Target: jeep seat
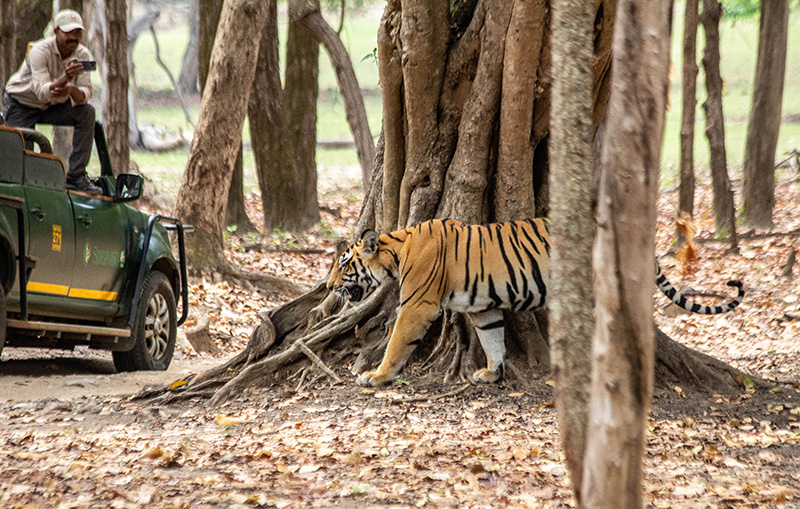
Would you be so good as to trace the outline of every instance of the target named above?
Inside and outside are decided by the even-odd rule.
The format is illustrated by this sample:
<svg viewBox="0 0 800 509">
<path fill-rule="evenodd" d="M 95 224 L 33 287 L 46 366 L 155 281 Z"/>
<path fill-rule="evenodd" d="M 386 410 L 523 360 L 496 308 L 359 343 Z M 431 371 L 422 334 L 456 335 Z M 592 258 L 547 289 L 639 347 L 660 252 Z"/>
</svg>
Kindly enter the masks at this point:
<svg viewBox="0 0 800 509">
<path fill-rule="evenodd" d="M 4 155 L 0 163 L 0 182 L 20 185 L 23 181 L 23 165 L 24 143 L 21 133 L 16 129 L 0 125 L 0 154 Z"/>
</svg>

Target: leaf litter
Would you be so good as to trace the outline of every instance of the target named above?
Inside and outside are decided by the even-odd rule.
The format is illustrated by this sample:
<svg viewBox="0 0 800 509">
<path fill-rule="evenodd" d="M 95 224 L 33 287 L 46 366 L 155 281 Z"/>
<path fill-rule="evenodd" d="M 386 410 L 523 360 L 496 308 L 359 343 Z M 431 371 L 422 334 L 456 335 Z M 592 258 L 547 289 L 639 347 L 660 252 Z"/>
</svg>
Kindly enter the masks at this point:
<svg viewBox="0 0 800 509">
<path fill-rule="evenodd" d="M 574 507 L 559 438 L 551 386 L 543 382 L 541 392 L 507 383 L 475 387 L 449 397 L 433 399 L 452 390 L 410 366 L 401 383 L 380 390 L 359 388 L 345 366 L 334 366 L 347 385 L 332 385 L 324 378 L 296 392 L 281 386 L 255 388 L 221 409 L 190 401 L 159 408 L 120 397 L 15 401 L 6 394 L 0 404 L 0 457 L 4 465 L 0 483 L 0 507 Z M 718 317 L 674 316 L 662 308 L 654 317 L 664 332 L 686 345 L 776 383 L 773 392 L 691 395 L 678 386 L 657 391 L 649 424 L 645 457 L 645 500 L 648 507 L 795 507 L 800 504 L 800 403 L 790 383 L 799 379 L 799 282 L 781 276 L 790 252 L 797 249 L 800 190 L 795 182 L 778 184 L 775 236 L 743 238 L 739 255 L 725 254 L 725 243 L 703 241 L 713 229 L 709 190 L 699 189 L 696 258 L 687 274 L 673 251 L 675 224 L 674 193 L 663 193 L 659 206 L 657 245 L 660 265 L 676 285 L 723 293 L 727 279 L 742 278 L 748 293 L 739 311 Z M 322 224 L 303 235 L 229 236 L 228 258 L 240 265 L 308 284 L 325 276 L 335 243 L 351 232 L 359 211 L 355 201 L 339 198 L 325 204 Z M 212 279 L 192 282 L 192 299 L 209 310 L 211 333 L 221 350 L 220 360 L 243 349 L 260 312 L 288 299 Z M 259 217 L 257 195 L 247 197 L 252 218 Z M 254 243 L 277 245 L 288 249 L 243 249 Z M 181 345 L 178 356 L 198 356 L 187 343 Z"/>
</svg>

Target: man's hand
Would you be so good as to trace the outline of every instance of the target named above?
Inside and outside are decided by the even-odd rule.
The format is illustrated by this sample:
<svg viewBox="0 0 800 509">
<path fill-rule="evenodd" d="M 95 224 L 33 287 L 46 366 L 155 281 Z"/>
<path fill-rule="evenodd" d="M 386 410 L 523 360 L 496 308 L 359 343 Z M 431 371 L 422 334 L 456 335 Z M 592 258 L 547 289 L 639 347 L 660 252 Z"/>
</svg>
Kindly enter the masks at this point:
<svg viewBox="0 0 800 509">
<path fill-rule="evenodd" d="M 66 72 L 67 80 L 70 81 L 74 79 L 81 73 L 83 72 L 83 65 L 76 59 L 70 59 L 66 64 Z"/>
<path fill-rule="evenodd" d="M 66 85 L 61 78 L 52 82 L 51 82 L 49 87 L 50 91 L 50 95 L 55 98 L 64 97 L 68 93 Z"/>
</svg>

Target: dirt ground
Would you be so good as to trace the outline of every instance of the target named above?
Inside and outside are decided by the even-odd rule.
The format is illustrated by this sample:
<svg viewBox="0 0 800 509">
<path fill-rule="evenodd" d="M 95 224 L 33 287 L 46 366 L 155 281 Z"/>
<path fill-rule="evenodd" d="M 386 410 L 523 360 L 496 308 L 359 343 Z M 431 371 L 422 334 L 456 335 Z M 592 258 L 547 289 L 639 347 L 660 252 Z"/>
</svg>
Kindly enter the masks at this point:
<svg viewBox="0 0 800 509">
<path fill-rule="evenodd" d="M 208 310 L 213 334 L 223 352 L 220 356 L 198 355 L 182 342 L 168 372 L 115 374 L 109 353 L 81 350 L 70 353 L 6 348 L 0 363 L 0 507 L 438 507 L 574 507 L 558 434 L 552 389 L 544 378 L 523 385 L 507 382 L 492 386 L 463 386 L 443 383 L 412 365 L 397 384 L 377 390 L 359 388 L 345 365 L 335 369 L 346 383 L 335 385 L 322 376 L 299 387 L 297 381 L 273 385 L 270 380 L 223 407 L 211 408 L 202 400 L 165 405 L 130 398 L 144 387 L 169 383 L 218 364 L 244 347 L 259 310 L 282 303 L 253 289 L 233 288 L 223 281 L 192 281 L 193 305 Z M 800 507 L 800 398 L 795 391 L 800 372 L 799 281 L 780 277 L 784 261 L 796 244 L 794 204 L 800 203 L 800 187 L 788 183 L 779 187 L 775 237 L 743 239 L 740 255 L 726 255 L 722 243 L 702 243 L 696 270 L 686 276 L 670 253 L 673 227 L 667 192 L 660 205 L 658 247 L 662 267 L 673 280 L 686 280 L 702 288 L 721 289 L 732 276 L 745 280 L 748 294 L 737 312 L 716 318 L 669 314 L 658 300 L 657 324 L 674 339 L 772 382 L 771 390 L 744 390 L 735 394 L 696 394 L 679 386 L 658 388 L 653 402 L 645 458 L 645 500 L 648 507 Z M 235 239 L 228 254 L 241 267 L 283 275 L 307 283 L 324 275 L 329 257 L 235 250 Z M 338 201 L 326 205 L 325 224 L 346 236 L 358 214 L 357 205 Z M 303 247 L 333 244 L 329 231 L 317 231 L 304 238 L 280 239 Z M 702 237 L 709 231 L 709 216 L 698 214 Z M 705 211 L 709 197 L 704 193 L 699 200 Z"/>
</svg>

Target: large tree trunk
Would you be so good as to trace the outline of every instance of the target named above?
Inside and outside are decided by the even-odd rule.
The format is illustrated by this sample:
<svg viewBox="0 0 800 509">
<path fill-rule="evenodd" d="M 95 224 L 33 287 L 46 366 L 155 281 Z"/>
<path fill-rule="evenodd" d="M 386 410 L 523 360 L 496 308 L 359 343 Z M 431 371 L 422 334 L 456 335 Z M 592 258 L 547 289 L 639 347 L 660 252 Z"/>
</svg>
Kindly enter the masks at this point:
<svg viewBox="0 0 800 509">
<path fill-rule="evenodd" d="M 722 107 L 722 95 L 723 85 L 720 73 L 719 30 L 719 23 L 721 16 L 721 4 L 716 0 L 703 0 L 703 9 L 701 20 L 705 29 L 706 39 L 703 63 L 706 78 L 707 98 L 703 105 L 706 118 L 706 134 L 709 141 L 711 170 L 714 196 L 713 205 L 717 235 L 729 238 L 733 249 L 737 246 L 735 223 L 735 208 L 731 184 L 728 175 L 724 131 L 724 119 Z"/>
<path fill-rule="evenodd" d="M 198 0 L 199 4 L 197 15 L 201 17 L 199 24 L 196 30 L 198 39 L 195 43 L 198 47 L 196 55 L 198 64 L 200 89 L 203 93 L 206 84 L 214 41 L 219 23 L 223 4 L 222 0 Z M 235 226 L 242 232 L 258 231 L 246 213 L 243 190 L 243 147 L 241 141 L 233 168 L 231 183 L 227 195 L 224 224 L 226 226 Z M 187 48 L 187 56 L 190 49 Z M 190 37 L 190 47 L 192 42 Z"/>
<path fill-rule="evenodd" d="M 15 25 L 16 15 L 16 0 L 0 0 L 0 97 L 1 99 L 5 91 L 5 85 L 11 75 L 15 73 L 17 69 L 16 41 L 17 37 Z"/>
<path fill-rule="evenodd" d="M 103 111 L 104 123 L 107 135 L 109 154 L 115 174 L 127 172 L 129 168 L 130 133 L 128 92 L 129 88 L 129 72 L 127 19 L 126 0 L 106 0 L 105 7 L 105 14 L 107 25 L 105 47 L 106 64 L 105 85 L 105 106 Z"/>
<path fill-rule="evenodd" d="M 698 69 L 696 58 L 698 15 L 699 0 L 686 0 L 684 23 L 683 53 L 682 94 L 682 119 L 680 135 L 680 147 L 681 151 L 680 168 L 679 203 L 679 211 L 684 212 L 693 217 L 695 184 L 694 159 L 694 146 L 696 107 L 696 84 Z"/>
<path fill-rule="evenodd" d="M 266 7 L 262 2 L 254 0 L 228 0 L 223 8 L 211 59 L 198 122 L 175 209 L 175 215 L 184 221 L 195 225 L 197 232 L 187 237 L 187 254 L 195 268 L 215 267 L 222 263 L 222 237 L 224 210 L 236 156 L 240 146 L 242 129 L 255 69 L 258 47 L 253 41 L 258 41 L 266 16 Z"/>
<path fill-rule="evenodd" d="M 643 506 L 642 472 L 646 427 L 653 387 L 654 359 L 654 340 L 652 288 L 648 282 L 653 281 L 658 174 L 667 98 L 671 2 L 620 0 L 614 46 L 614 77 L 609 105 L 598 211 L 599 220 L 595 259 L 596 326 L 592 350 L 591 394 L 581 499 L 587 507 L 620 507 L 637 508 Z"/>
<path fill-rule="evenodd" d="M 752 101 L 745 152 L 742 188 L 745 221 L 750 227 L 771 227 L 774 204 L 775 156 L 781 120 L 781 111 L 785 72 L 788 34 L 789 0 L 770 0 L 761 2 L 761 11 L 758 52 Z"/>
<path fill-rule="evenodd" d="M 551 120 L 552 140 L 550 181 L 552 230 L 550 291 L 548 295 L 549 331 L 553 375 L 561 441 L 566 457 L 574 494 L 580 506 L 589 394 L 589 382 L 591 370 L 591 337 L 594 326 L 592 276 L 592 250 L 595 228 L 593 197 L 594 171 L 592 114 L 592 48 L 594 13 L 592 4 L 583 0 L 559 0 L 553 3 L 553 114 Z"/>
</svg>

